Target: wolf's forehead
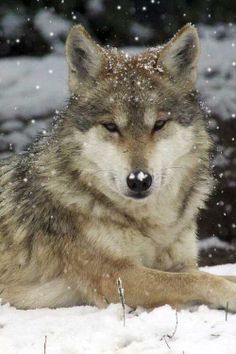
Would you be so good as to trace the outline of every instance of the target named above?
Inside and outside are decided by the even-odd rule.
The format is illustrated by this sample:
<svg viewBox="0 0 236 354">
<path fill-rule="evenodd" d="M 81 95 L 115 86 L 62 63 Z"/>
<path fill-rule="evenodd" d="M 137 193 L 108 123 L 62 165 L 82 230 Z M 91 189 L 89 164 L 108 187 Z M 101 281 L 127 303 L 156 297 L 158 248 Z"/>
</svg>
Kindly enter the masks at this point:
<svg viewBox="0 0 236 354">
<path fill-rule="evenodd" d="M 126 70 L 119 71 L 116 75 L 108 78 L 106 90 L 107 92 L 107 99 L 111 102 L 116 102 L 125 106 L 136 108 L 150 104 L 155 101 L 158 96 L 159 96 L 159 92 L 163 92 L 165 88 L 160 88 L 162 87 L 161 83 L 156 82 L 153 78 L 138 72 L 135 68 L 131 71 L 126 73 Z"/>
<path fill-rule="evenodd" d="M 115 50 L 107 51 L 105 55 L 106 59 L 105 69 L 109 74 L 109 71 L 113 75 L 122 75 L 136 71 L 136 72 L 143 73 L 147 75 L 154 75 L 152 74 L 162 75 L 164 72 L 164 68 L 158 62 L 159 55 L 159 51 L 156 47 L 155 49 L 150 49 L 146 51 L 139 54 L 134 55 L 120 51 Z"/>
<path fill-rule="evenodd" d="M 122 79 L 117 78 L 113 78 L 105 90 L 106 94 L 103 98 L 106 102 L 108 106 L 112 106 L 121 108 L 125 110 L 134 112 L 135 110 L 142 111 L 146 109 L 153 108 L 159 106 L 163 106 L 165 101 L 168 96 L 167 90 L 163 82 L 163 85 L 152 81 L 152 78 L 148 78 L 134 73 L 134 75 L 127 76 Z"/>
<path fill-rule="evenodd" d="M 120 127 L 122 127 L 131 126 L 132 130 L 141 128 L 142 129 L 145 127 L 153 127 L 154 123 L 156 120 L 156 115 L 157 117 L 156 111 L 154 107 L 143 106 L 138 109 L 132 108 L 134 109 L 126 109 L 126 107 L 121 108 L 117 113 L 115 117 L 116 120 Z"/>
<path fill-rule="evenodd" d="M 150 51 L 147 53 L 142 53 L 138 55 L 132 56 L 121 53 L 109 56 L 105 68 L 105 81 L 107 84 L 107 91 L 109 95 L 113 96 L 114 99 L 127 105 L 136 107 L 145 104 L 150 104 L 160 92 L 165 92 L 166 80 L 164 73 L 164 69 L 157 63 L 157 55 L 155 55 Z"/>
<path fill-rule="evenodd" d="M 162 77 L 164 73 L 164 69 L 157 63 L 157 55 L 152 53 L 152 51 L 148 51 L 147 53 L 142 53 L 138 55 L 129 55 L 122 52 L 115 53 L 111 52 L 107 53 L 107 58 L 104 75 L 112 82 L 114 87 L 121 86 L 125 87 L 127 89 L 135 88 L 140 91 L 147 89 L 151 89 Z"/>
<path fill-rule="evenodd" d="M 156 104 L 156 97 L 154 93 L 146 96 L 146 99 L 139 94 L 135 94 L 131 92 L 132 93 L 120 93 L 117 95 L 111 93 L 109 97 L 106 98 L 106 105 L 107 109 L 120 127 L 125 127 L 128 125 L 139 125 L 152 126 L 156 118 L 157 107 Z"/>
</svg>

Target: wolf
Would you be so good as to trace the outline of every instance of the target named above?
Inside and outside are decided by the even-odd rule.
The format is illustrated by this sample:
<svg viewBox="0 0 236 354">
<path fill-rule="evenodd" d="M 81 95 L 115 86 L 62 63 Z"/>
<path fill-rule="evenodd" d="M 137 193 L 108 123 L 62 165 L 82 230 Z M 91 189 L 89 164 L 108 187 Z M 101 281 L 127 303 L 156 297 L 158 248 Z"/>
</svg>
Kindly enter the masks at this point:
<svg viewBox="0 0 236 354">
<path fill-rule="evenodd" d="M 187 307 L 196 304 L 205 304 L 215 308 L 224 308 L 228 305 L 231 311 L 236 312 L 236 290 L 235 277 L 221 277 L 199 271 L 197 265 L 198 256 L 197 243 L 197 217 L 213 187 L 213 180 L 209 163 L 212 146 L 206 127 L 204 113 L 199 105 L 195 86 L 200 48 L 197 31 L 193 25 L 187 24 L 164 46 L 150 48 L 133 56 L 111 47 L 102 47 L 94 41 L 80 24 L 72 28 L 66 41 L 66 54 L 69 71 L 69 85 L 71 96 L 66 107 L 55 119 L 51 131 L 43 135 L 22 154 L 0 163 L 0 288 L 2 301 L 22 309 L 49 307 L 62 307 L 86 304 L 101 307 L 118 302 L 117 279 L 121 280 L 124 288 L 126 304 L 132 307 L 140 306 L 150 308 L 167 304 L 177 308 Z"/>
</svg>

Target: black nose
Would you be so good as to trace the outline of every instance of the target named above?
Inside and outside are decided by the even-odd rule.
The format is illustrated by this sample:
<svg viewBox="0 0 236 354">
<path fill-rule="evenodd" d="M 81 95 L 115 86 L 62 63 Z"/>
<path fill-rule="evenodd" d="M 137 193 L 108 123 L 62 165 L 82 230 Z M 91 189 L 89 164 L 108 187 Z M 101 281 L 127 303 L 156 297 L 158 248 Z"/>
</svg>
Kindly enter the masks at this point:
<svg viewBox="0 0 236 354">
<path fill-rule="evenodd" d="M 146 191 L 149 189 L 152 183 L 152 178 L 150 174 L 140 170 L 139 171 L 135 171 L 130 173 L 127 178 L 127 184 L 129 188 L 129 189 L 138 194 Z"/>
</svg>

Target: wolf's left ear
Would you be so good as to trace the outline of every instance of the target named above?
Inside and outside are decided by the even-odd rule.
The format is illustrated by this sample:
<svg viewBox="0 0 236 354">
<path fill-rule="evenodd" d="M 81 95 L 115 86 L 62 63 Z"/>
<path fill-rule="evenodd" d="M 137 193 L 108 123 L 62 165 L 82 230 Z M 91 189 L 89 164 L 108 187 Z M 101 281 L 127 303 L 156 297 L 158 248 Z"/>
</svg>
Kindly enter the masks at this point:
<svg viewBox="0 0 236 354">
<path fill-rule="evenodd" d="M 199 38 L 197 32 L 196 28 L 191 24 L 187 24 L 177 32 L 177 33 L 164 47 L 161 51 L 160 54 L 159 60 L 167 70 L 170 74 L 173 79 L 177 82 L 181 82 L 189 87 L 193 87 L 195 83 L 197 74 L 197 66 L 199 58 L 200 52 Z"/>
<path fill-rule="evenodd" d="M 102 49 L 96 42 L 94 42 L 83 26 L 77 25 L 72 28 L 67 38 L 66 45 L 66 55 L 71 75 L 72 73 L 75 80 L 75 77 L 80 81 L 88 80 L 96 77 L 98 73 L 101 68 L 102 60 L 103 56 Z"/>
</svg>

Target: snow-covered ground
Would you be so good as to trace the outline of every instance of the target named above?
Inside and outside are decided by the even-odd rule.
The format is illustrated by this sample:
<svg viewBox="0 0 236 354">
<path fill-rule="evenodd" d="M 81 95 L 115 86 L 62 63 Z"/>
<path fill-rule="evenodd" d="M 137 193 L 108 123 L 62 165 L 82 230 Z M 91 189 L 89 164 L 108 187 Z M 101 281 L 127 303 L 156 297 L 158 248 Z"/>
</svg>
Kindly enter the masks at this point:
<svg viewBox="0 0 236 354">
<path fill-rule="evenodd" d="M 183 310 L 177 313 L 168 305 L 148 311 L 140 308 L 131 313 L 127 307 L 126 312 L 126 325 L 123 324 L 122 308 L 120 304 L 112 305 L 106 309 L 100 310 L 94 307 L 85 306 L 54 310 L 46 309 L 22 311 L 6 305 L 0 307 L 0 354 L 7 354 L 111 354 L 115 353 L 126 354 L 165 354 L 169 353 L 180 354 L 203 354 L 207 353 L 222 354 L 236 354 L 236 314 L 228 314 L 227 321 L 225 311 L 211 310 L 205 306 L 201 306 L 193 311 Z M 216 274 L 236 274 L 236 265 L 226 265 L 203 269 Z"/>
</svg>

